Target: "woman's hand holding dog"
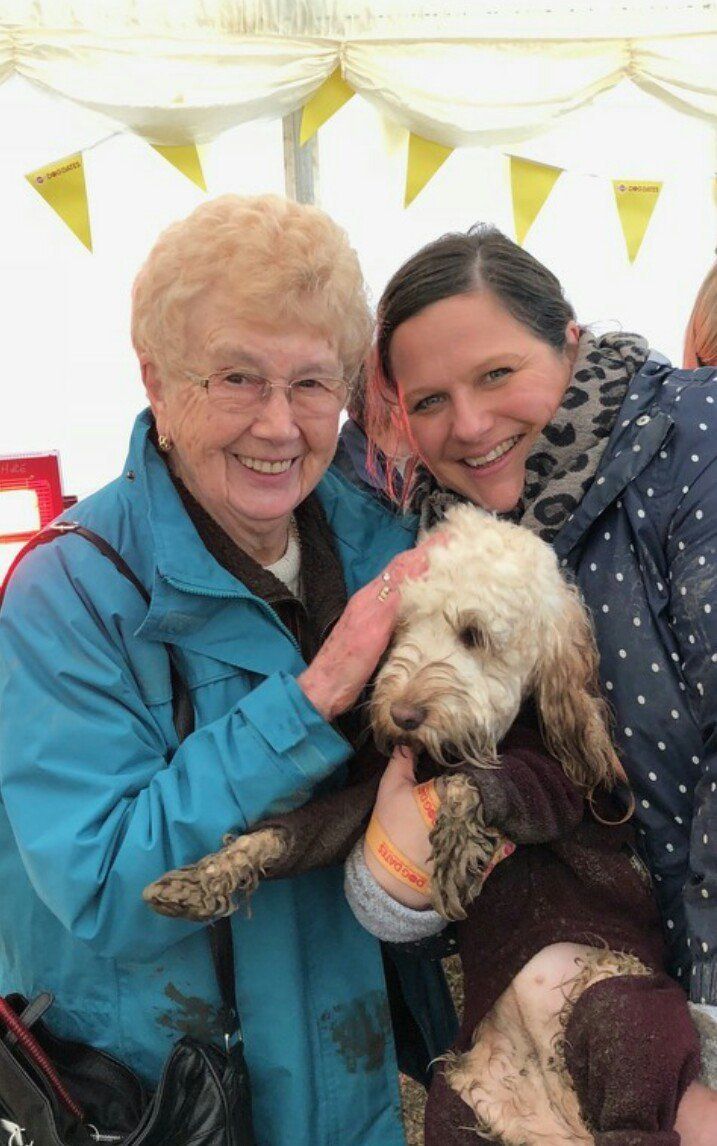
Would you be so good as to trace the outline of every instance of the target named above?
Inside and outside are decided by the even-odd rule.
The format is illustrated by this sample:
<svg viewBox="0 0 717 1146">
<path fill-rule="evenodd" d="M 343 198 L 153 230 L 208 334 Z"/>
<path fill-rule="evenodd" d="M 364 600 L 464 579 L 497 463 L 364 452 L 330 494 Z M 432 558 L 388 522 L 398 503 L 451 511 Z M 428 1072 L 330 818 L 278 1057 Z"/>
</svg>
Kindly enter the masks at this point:
<svg viewBox="0 0 717 1146">
<path fill-rule="evenodd" d="M 410 748 L 398 745 L 394 750 L 379 787 L 373 813 L 394 845 L 420 869 L 431 875 L 432 869 L 429 830 L 419 810 L 415 797 L 414 756 Z M 364 840 L 364 855 L 367 866 L 378 883 L 391 897 L 413 909 L 424 909 L 431 906 L 431 900 L 399 880 L 378 861 L 370 848 Z"/>
<path fill-rule="evenodd" d="M 417 579 L 428 571 L 428 550 L 438 539 L 435 534 L 428 541 L 395 557 L 381 574 L 353 595 L 320 651 L 305 671 L 296 680 L 307 697 L 326 720 L 331 721 L 354 704 L 373 674 L 390 640 L 396 624 L 400 603 L 400 587 L 405 579 Z"/>
</svg>

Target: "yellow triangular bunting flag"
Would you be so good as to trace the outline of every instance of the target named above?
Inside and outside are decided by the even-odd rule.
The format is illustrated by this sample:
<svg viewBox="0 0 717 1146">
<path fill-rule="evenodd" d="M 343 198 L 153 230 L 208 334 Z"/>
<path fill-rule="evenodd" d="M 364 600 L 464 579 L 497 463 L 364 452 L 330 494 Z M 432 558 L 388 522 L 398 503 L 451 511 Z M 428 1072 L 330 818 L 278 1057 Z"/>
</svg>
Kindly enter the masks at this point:
<svg viewBox="0 0 717 1146">
<path fill-rule="evenodd" d="M 412 202 L 450 155 L 454 149 L 411 133 L 409 139 L 404 204 L 405 208 Z"/>
<path fill-rule="evenodd" d="M 313 94 L 303 108 L 300 129 L 300 145 L 305 144 L 331 116 L 341 108 L 355 93 L 348 83 L 344 79 L 339 65 Z"/>
<path fill-rule="evenodd" d="M 151 144 L 151 146 L 170 163 L 195 184 L 203 190 L 207 190 L 198 149 L 195 144 L 175 146 Z"/>
<path fill-rule="evenodd" d="M 561 169 L 510 155 L 510 176 L 516 236 L 518 244 L 522 246 L 528 232 L 551 192 L 556 182 L 562 173 Z"/>
<path fill-rule="evenodd" d="M 88 250 L 92 251 L 91 232 L 82 153 L 78 152 L 63 158 L 27 174 L 25 178 L 61 218 Z"/>
<path fill-rule="evenodd" d="M 662 187 L 662 182 L 614 180 L 613 185 L 617 208 L 626 242 L 630 262 L 634 262 L 640 248 Z"/>
</svg>

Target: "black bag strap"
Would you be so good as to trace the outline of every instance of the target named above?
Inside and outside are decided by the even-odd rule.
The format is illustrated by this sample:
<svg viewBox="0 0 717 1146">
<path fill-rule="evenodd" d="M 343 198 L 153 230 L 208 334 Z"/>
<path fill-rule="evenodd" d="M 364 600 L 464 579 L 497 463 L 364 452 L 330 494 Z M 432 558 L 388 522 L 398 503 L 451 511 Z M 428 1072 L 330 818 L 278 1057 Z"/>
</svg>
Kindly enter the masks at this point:
<svg viewBox="0 0 717 1146">
<path fill-rule="evenodd" d="M 214 972 L 222 1002 L 222 1019 L 227 1048 L 231 1039 L 243 1040 L 236 996 L 234 972 L 234 946 L 230 920 L 226 916 L 208 926 Z M 3 603 L 7 585 L 19 562 L 32 550 L 69 533 L 82 537 L 96 547 L 136 589 L 148 606 L 151 595 L 122 557 L 104 538 L 77 522 L 61 521 L 48 526 L 33 537 L 14 558 L 0 586 L 0 609 Z M 172 692 L 173 719 L 180 744 L 194 729 L 194 711 L 187 685 L 176 664 L 176 654 L 171 646 L 166 645 L 169 661 Z"/>
</svg>

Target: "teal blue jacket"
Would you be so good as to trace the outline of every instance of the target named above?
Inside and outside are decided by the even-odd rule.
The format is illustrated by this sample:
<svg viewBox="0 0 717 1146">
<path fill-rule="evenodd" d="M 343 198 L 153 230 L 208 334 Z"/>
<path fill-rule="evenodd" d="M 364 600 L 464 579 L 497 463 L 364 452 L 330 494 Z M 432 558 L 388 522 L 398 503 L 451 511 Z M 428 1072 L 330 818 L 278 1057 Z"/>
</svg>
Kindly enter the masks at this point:
<svg viewBox="0 0 717 1146">
<path fill-rule="evenodd" d="M 294 679 L 305 667 L 295 640 L 270 608 L 221 567 L 203 546 L 148 435 L 151 421 L 147 411 L 137 419 L 123 476 L 73 508 L 71 516 L 110 541 L 152 594 L 149 611 L 139 594 L 91 544 L 77 536 L 65 536 L 26 555 L 10 582 L 0 621 L 0 993 L 53 991 L 52 1026 L 63 1036 L 84 1039 L 128 1062 L 154 1082 L 173 1043 L 185 1031 L 206 1038 L 219 1037 L 219 1000 L 204 927 L 155 915 L 142 901 L 142 888 L 161 874 L 216 849 L 223 835 L 303 802 L 324 783 L 340 780 L 351 749 L 307 700 Z M 243 1020 L 259 1144 L 270 1146 L 392 1146 L 403 1143 L 397 1078 L 379 944 L 356 923 L 342 893 L 342 870 L 338 867 L 264 885 L 233 919 L 238 1004 Z M 340 552 L 349 595 L 376 575 L 391 557 L 413 543 L 414 530 L 329 472 L 317 488 Z M 195 706 L 196 730 L 178 747 L 173 722 L 166 642 L 175 645 Z"/>
</svg>

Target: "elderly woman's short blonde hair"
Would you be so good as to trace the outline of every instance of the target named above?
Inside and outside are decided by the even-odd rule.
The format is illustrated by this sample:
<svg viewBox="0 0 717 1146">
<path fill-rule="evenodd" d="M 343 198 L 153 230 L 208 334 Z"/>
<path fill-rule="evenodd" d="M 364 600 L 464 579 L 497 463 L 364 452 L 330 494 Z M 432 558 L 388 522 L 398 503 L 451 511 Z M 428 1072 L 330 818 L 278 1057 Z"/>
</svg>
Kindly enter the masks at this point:
<svg viewBox="0 0 717 1146">
<path fill-rule="evenodd" d="M 717 366 L 717 262 L 715 262 L 699 289 L 686 329 L 683 362 L 685 368 L 693 369 L 701 365 Z"/>
<path fill-rule="evenodd" d="M 260 324 L 302 326 L 334 339 L 347 379 L 355 375 L 365 355 L 371 338 L 372 321 L 358 259 L 345 232 L 320 209 L 271 195 L 244 197 L 225 195 L 201 205 L 186 218 L 173 224 L 161 234 L 135 279 L 132 297 L 132 339 L 136 352 L 162 367 L 181 366 L 185 359 L 184 333 L 193 300 L 215 286 L 232 296 L 239 319 Z"/>
</svg>

